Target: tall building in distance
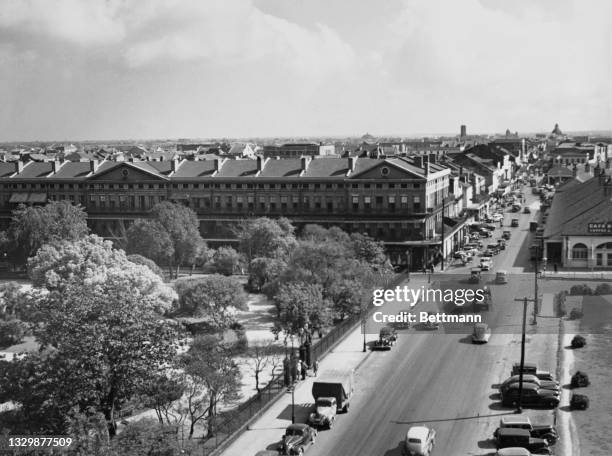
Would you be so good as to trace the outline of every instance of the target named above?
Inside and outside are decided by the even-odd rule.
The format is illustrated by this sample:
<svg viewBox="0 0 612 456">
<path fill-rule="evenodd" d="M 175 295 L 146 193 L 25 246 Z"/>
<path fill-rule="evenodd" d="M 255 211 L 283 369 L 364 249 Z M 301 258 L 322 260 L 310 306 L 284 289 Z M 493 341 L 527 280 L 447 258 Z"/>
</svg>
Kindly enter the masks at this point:
<svg viewBox="0 0 612 456">
<path fill-rule="evenodd" d="M 460 130 L 460 136 L 461 138 L 465 138 L 467 135 L 467 129 L 466 125 L 461 125 Z"/>
</svg>

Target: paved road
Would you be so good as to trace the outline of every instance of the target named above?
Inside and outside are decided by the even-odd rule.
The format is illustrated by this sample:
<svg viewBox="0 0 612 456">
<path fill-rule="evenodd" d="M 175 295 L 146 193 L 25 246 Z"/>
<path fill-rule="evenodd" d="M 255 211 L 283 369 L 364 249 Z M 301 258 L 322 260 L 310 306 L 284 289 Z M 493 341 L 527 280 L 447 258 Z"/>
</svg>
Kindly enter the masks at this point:
<svg viewBox="0 0 612 456">
<path fill-rule="evenodd" d="M 509 285 L 493 285 L 494 307 L 482 316 L 495 329 L 489 345 L 473 346 L 467 334 L 449 334 L 444 327 L 437 332 L 420 332 L 413 329 L 400 333 L 398 344 L 389 352 L 375 353 L 367 359 L 357 374 L 357 388 L 350 412 L 338 419 L 333 430 L 320 432 L 316 445 L 309 450 L 309 455 L 364 455 L 399 456 L 406 431 L 411 425 L 422 424 L 435 428 L 438 434 L 437 444 L 432 455 L 475 455 L 494 454 L 493 443 L 489 440 L 501 415 L 513 412 L 501 406 L 492 386 L 507 377 L 511 364 L 520 358 L 520 323 L 522 315 L 522 306 L 514 301 L 515 296 L 526 294 L 533 289 L 533 277 L 529 274 L 511 276 Z M 512 240 L 505 252 L 495 257 L 501 268 L 521 270 L 528 269 L 528 263 L 516 261 L 517 254 L 521 253 L 527 233 L 529 215 L 523 215 L 520 228 L 515 228 Z M 545 342 L 534 335 L 528 338 L 528 361 L 536 361 L 545 368 L 555 369 L 554 353 L 550 354 L 556 335 L 544 335 L 549 339 Z M 531 415 L 551 421 L 551 411 L 528 411 Z M 459 282 L 467 276 L 457 268 L 458 276 L 444 276 L 444 280 Z M 435 304 L 426 304 L 426 310 L 437 311 Z"/>
</svg>

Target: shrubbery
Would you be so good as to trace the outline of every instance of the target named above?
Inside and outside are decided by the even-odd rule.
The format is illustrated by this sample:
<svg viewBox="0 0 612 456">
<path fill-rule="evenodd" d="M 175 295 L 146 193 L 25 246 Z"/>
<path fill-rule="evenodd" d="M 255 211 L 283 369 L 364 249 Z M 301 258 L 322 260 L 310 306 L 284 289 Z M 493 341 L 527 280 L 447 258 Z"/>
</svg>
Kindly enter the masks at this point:
<svg viewBox="0 0 612 456">
<path fill-rule="evenodd" d="M 570 295 L 592 295 L 593 291 L 589 286 L 585 284 L 580 284 L 582 285 L 575 285 L 570 288 Z"/>
<path fill-rule="evenodd" d="M 571 347 L 574 348 L 581 348 L 585 346 L 586 344 L 586 340 L 583 336 L 579 335 L 575 335 L 577 336 L 574 336 L 571 342 Z"/>
<path fill-rule="evenodd" d="M 583 311 L 577 308 L 573 308 L 570 313 L 568 318 L 571 320 L 574 320 L 579 319 L 583 317 Z"/>
<path fill-rule="evenodd" d="M 27 332 L 28 327 L 25 323 L 20 320 L 16 319 L 12 319 L 5 321 L 0 321 L 0 347 L 6 347 L 20 343 Z"/>
<path fill-rule="evenodd" d="M 608 283 L 602 283 L 597 286 L 595 290 L 594 294 L 599 295 L 605 295 L 612 294 L 612 286 Z"/>
</svg>

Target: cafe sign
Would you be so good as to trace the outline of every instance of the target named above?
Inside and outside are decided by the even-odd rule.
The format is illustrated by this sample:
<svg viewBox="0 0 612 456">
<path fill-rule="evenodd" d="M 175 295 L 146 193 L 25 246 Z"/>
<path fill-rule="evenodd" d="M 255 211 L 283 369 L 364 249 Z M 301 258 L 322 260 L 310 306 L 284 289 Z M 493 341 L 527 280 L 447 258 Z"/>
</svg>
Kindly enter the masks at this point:
<svg viewBox="0 0 612 456">
<path fill-rule="evenodd" d="M 589 223 L 588 226 L 588 232 L 591 233 L 608 234 L 612 234 L 612 222 L 598 222 L 594 223 Z"/>
</svg>

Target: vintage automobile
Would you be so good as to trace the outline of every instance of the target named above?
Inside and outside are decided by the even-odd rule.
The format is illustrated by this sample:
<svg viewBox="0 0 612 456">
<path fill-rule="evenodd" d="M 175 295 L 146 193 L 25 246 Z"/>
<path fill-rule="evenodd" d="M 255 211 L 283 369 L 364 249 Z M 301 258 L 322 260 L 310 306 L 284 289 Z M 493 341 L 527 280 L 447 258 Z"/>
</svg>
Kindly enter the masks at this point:
<svg viewBox="0 0 612 456">
<path fill-rule="evenodd" d="M 317 431 L 306 424 L 301 423 L 297 424 L 292 424 L 287 427 L 285 433 L 282 437 L 279 449 L 282 455 L 302 455 L 309 447 L 315 443 Z"/>
<path fill-rule="evenodd" d="M 492 298 L 491 289 L 485 285 L 483 288 L 483 299 L 475 298 L 473 302 L 474 311 L 485 310 L 489 310 L 492 303 Z"/>
<path fill-rule="evenodd" d="M 480 266 L 481 270 L 489 271 L 491 269 L 492 265 L 492 260 L 489 258 L 491 257 L 483 257 L 482 259 L 481 257 Z"/>
<path fill-rule="evenodd" d="M 522 382 L 522 395 L 521 406 L 532 407 L 545 407 L 552 408 L 557 407 L 560 401 L 559 392 L 553 390 L 541 388 L 534 384 Z M 514 406 L 518 404 L 519 391 L 520 383 L 512 383 L 502 395 L 502 404 L 505 406 Z"/>
<path fill-rule="evenodd" d="M 541 388 L 548 389 L 555 391 L 560 391 L 560 387 L 559 382 L 546 380 L 542 380 L 538 379 L 535 375 L 531 374 L 523 374 L 523 380 L 522 380 L 524 384 L 529 383 L 534 384 Z M 520 380 L 520 375 L 515 375 L 510 377 L 500 384 L 499 390 L 503 394 L 507 390 L 510 385 L 514 384 L 518 384 Z"/>
<path fill-rule="evenodd" d="M 511 428 L 503 428 L 498 430 L 496 437 L 496 443 L 498 449 L 510 447 L 521 447 L 525 448 L 534 454 L 546 454 L 550 455 L 551 453 L 547 440 L 540 438 L 535 438 L 531 436 L 529 431 L 525 429 Z"/>
<path fill-rule="evenodd" d="M 413 426 L 407 432 L 404 444 L 402 448 L 402 453 L 407 456 L 429 456 L 435 444 L 435 437 L 436 433 L 435 430 L 422 426 Z"/>
<path fill-rule="evenodd" d="M 519 212 L 521 209 L 521 205 L 519 204 L 513 204 L 512 207 L 511 211 L 514 212 Z"/>
<path fill-rule="evenodd" d="M 497 438 L 497 434 L 500 429 L 510 428 L 527 429 L 530 433 L 531 437 L 541 438 L 546 440 L 550 445 L 554 445 L 558 439 L 558 434 L 555 427 L 552 425 L 533 425 L 529 417 L 524 415 L 510 415 L 501 417 L 498 429 L 494 433 L 494 438 Z"/>
<path fill-rule="evenodd" d="M 487 343 L 489 340 L 491 335 L 491 331 L 486 323 L 476 323 L 473 330 L 472 337 L 472 343 L 476 344 L 481 343 Z"/>
<path fill-rule="evenodd" d="M 519 225 L 519 220 L 517 219 L 512 219 L 511 222 L 511 227 L 518 227 Z"/>
<path fill-rule="evenodd" d="M 337 405 L 336 398 L 332 397 L 320 397 L 316 399 L 315 407 L 315 411 L 309 414 L 308 424 L 313 427 L 318 428 L 320 427 L 330 429 L 332 428 L 337 414 Z"/>
<path fill-rule="evenodd" d="M 470 272 L 470 276 L 468 280 L 471 283 L 480 283 L 481 281 L 481 269 L 479 268 L 472 268 Z"/>
<path fill-rule="evenodd" d="M 507 284 L 508 282 L 507 275 L 507 271 L 503 270 L 500 270 L 496 272 L 496 276 L 495 281 L 497 284 Z"/>
<path fill-rule="evenodd" d="M 525 206 L 523 212 L 523 213 L 528 214 L 532 213 L 531 212 L 530 208 L 527 206 Z"/>
<path fill-rule="evenodd" d="M 385 326 L 380 329 L 379 338 L 374 343 L 373 349 L 378 350 L 390 350 L 393 345 L 397 339 L 397 333 L 395 329 L 389 326 Z"/>
<path fill-rule="evenodd" d="M 524 363 L 523 368 L 523 374 L 530 374 L 534 375 L 541 380 L 554 380 L 552 374 L 548 371 L 537 369 L 536 365 L 532 363 Z M 511 376 L 520 374 L 520 363 L 514 363 L 510 374 Z"/>
<path fill-rule="evenodd" d="M 511 447 L 509 448 L 499 449 L 496 454 L 496 456 L 531 456 L 532 454 L 530 451 L 524 448 L 520 447 Z"/>
<path fill-rule="evenodd" d="M 503 231 L 502 236 L 503 239 L 508 240 L 511 238 L 511 231 Z"/>
<path fill-rule="evenodd" d="M 505 250 L 506 248 L 506 243 L 505 239 L 501 238 L 503 239 L 498 239 L 497 244 L 499 249 L 501 250 Z"/>
</svg>

